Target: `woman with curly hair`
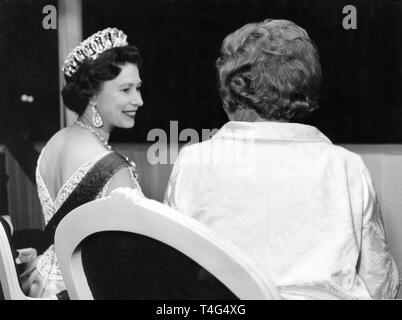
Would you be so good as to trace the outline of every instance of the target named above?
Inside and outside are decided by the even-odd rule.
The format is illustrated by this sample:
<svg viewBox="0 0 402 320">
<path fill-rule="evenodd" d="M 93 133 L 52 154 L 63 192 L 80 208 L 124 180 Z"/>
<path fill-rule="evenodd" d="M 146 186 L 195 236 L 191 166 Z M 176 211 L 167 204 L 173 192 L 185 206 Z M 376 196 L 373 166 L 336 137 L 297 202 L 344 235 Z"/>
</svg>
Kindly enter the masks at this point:
<svg viewBox="0 0 402 320">
<path fill-rule="evenodd" d="M 321 75 L 318 51 L 305 30 L 290 21 L 269 19 L 259 23 L 247 24 L 225 38 L 222 45 L 221 56 L 216 63 L 219 80 L 219 89 L 224 109 L 230 120 L 210 140 L 183 148 L 174 166 L 165 197 L 165 202 L 185 214 L 195 218 L 230 240 L 253 258 L 267 271 L 285 299 L 352 299 L 395 298 L 399 284 L 398 272 L 388 247 L 380 210 L 369 172 L 359 156 L 335 145 L 315 127 L 298 123 L 307 114 L 317 108 Z"/>
<path fill-rule="evenodd" d="M 58 266 L 53 244 L 55 229 L 62 218 L 70 211 L 82 204 L 107 195 L 113 190 L 119 187 L 129 187 L 135 189 L 143 197 L 141 189 L 137 181 L 135 164 L 112 150 L 108 142 L 111 131 L 116 127 L 123 128 L 133 128 L 136 113 L 143 103 L 140 91 L 141 81 L 139 71 L 142 62 L 138 49 L 128 44 L 124 32 L 114 28 L 108 28 L 93 35 L 78 45 L 67 58 L 63 66 L 66 84 L 62 91 L 64 104 L 78 115 L 77 121 L 72 125 L 57 132 L 43 148 L 37 163 L 36 176 L 39 197 L 42 207 L 46 225 L 45 232 L 48 249 L 31 264 L 21 276 L 21 282 L 24 292 L 33 297 L 42 297 L 57 298 L 60 292 L 64 292 L 65 288 L 62 275 Z"/>
</svg>

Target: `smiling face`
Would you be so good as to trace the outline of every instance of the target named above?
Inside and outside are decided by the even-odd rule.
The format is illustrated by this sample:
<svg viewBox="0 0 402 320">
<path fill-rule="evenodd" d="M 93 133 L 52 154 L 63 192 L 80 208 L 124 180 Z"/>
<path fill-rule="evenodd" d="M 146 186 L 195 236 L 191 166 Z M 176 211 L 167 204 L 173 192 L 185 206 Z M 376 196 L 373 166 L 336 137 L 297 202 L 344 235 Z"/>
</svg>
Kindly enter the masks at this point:
<svg viewBox="0 0 402 320">
<path fill-rule="evenodd" d="M 95 95 L 94 99 L 97 105 L 97 109 L 101 116 L 104 124 L 102 128 L 104 131 L 109 132 L 115 127 L 124 128 L 132 128 L 134 125 L 136 112 L 143 104 L 143 103 L 140 91 L 141 81 L 138 68 L 135 64 L 128 63 L 121 66 L 121 72 L 115 79 L 104 82 L 99 93 Z"/>
</svg>

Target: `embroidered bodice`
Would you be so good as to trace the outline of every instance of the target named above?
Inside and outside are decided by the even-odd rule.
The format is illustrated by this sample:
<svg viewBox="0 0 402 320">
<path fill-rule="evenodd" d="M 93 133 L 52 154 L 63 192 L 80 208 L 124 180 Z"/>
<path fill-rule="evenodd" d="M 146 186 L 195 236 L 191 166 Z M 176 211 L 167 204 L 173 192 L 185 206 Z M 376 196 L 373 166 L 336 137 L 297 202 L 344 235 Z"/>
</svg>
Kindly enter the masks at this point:
<svg viewBox="0 0 402 320">
<path fill-rule="evenodd" d="M 46 225 L 52 217 L 58 210 L 71 193 L 95 164 L 101 159 L 113 151 L 106 151 L 94 157 L 85 163 L 75 171 L 71 177 L 64 183 L 58 192 L 55 199 L 52 198 L 40 173 L 40 163 L 43 151 L 38 160 L 36 170 L 36 179 L 39 199 L 41 204 L 45 222 Z M 39 259 L 37 266 L 39 272 L 45 279 L 52 280 L 58 280 L 62 281 L 62 276 L 58 265 L 54 247 L 52 244 L 43 254 Z M 135 187 L 142 195 L 142 191 L 136 179 L 135 166 L 132 162 L 132 166 L 128 167 L 130 171 L 132 181 Z M 102 198 L 107 194 L 110 183 L 110 179 L 96 197 L 97 199 Z"/>
</svg>

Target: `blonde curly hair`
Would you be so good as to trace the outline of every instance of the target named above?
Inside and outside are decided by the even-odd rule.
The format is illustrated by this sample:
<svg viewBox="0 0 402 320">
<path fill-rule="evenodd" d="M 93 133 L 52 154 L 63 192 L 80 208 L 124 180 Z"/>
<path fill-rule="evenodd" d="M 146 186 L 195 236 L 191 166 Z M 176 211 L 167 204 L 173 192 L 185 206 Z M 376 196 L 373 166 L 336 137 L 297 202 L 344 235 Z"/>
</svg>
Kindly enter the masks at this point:
<svg viewBox="0 0 402 320">
<path fill-rule="evenodd" d="M 247 24 L 229 35 L 224 39 L 221 49 L 221 56 L 217 60 L 216 64 L 219 80 L 219 89 L 223 104 L 226 109 L 233 113 L 237 108 L 252 108 L 262 117 L 269 120 L 289 120 L 295 117 L 299 118 L 318 108 L 319 89 L 321 84 L 321 67 L 319 61 L 319 52 L 305 30 L 294 23 L 286 20 L 274 20 L 268 19 L 258 23 Z"/>
</svg>

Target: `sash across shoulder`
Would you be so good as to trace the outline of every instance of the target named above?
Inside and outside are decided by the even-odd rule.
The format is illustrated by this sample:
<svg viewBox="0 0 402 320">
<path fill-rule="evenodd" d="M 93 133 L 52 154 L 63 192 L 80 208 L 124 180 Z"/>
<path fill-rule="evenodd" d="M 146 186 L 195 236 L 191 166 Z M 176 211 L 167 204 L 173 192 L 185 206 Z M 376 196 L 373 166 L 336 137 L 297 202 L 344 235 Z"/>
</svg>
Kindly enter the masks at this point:
<svg viewBox="0 0 402 320">
<path fill-rule="evenodd" d="M 46 226 L 44 231 L 45 235 L 44 235 L 46 247 L 48 247 L 54 243 L 55 230 L 60 222 L 69 212 L 82 205 L 88 202 L 95 200 L 100 191 L 101 191 L 107 182 L 117 171 L 123 167 L 131 167 L 128 159 L 117 153 L 112 152 L 101 159 L 93 166 L 76 187 L 54 215 L 52 217 Z"/>
</svg>

